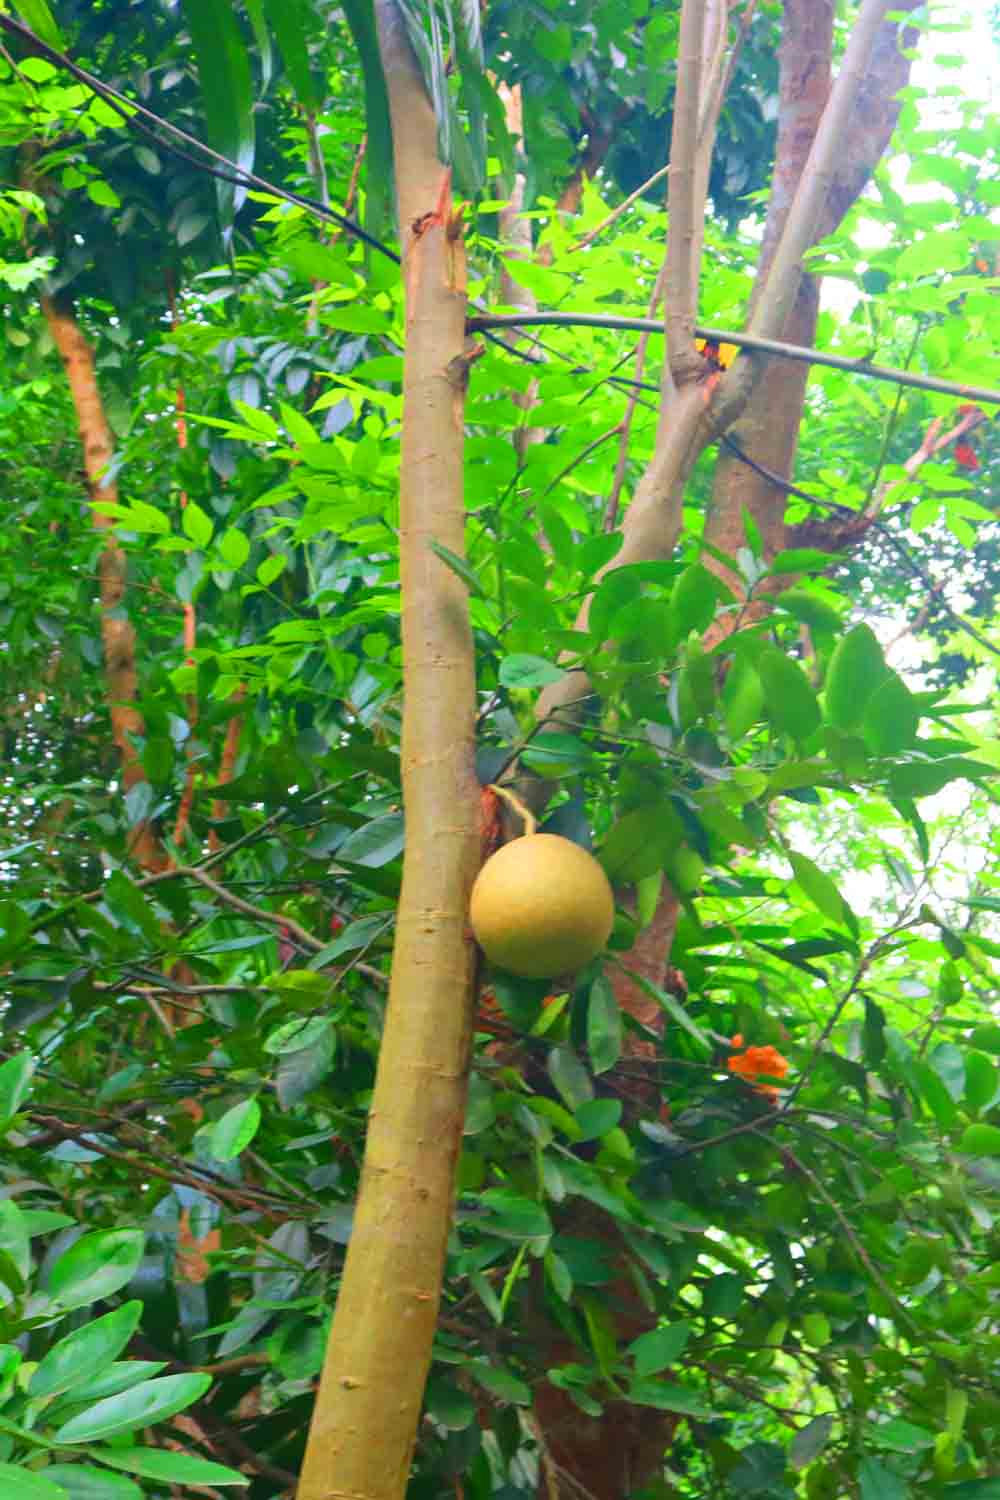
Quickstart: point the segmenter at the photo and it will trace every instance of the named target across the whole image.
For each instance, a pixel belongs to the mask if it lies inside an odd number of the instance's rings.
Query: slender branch
[[[285,930],[303,946],[315,951],[321,951],[326,945],[322,940],[318,939],[293,919],[279,912],[272,912],[254,905],[235,895],[199,868],[186,867],[177,869],[178,876],[187,876],[211,891],[220,901],[247,916]]]
[[[731,343],[748,352],[767,354],[835,369],[905,386],[949,395],[961,400],[1000,405],[1000,391],[986,387],[972,386],[871,363],[867,358],[853,359],[751,333],[696,325],[695,336],[720,343]],[[467,326],[470,331],[486,331],[491,329],[524,325],[578,326],[661,334],[663,328],[659,321],[646,317],[575,313],[550,312],[527,315],[478,315],[469,319]]]
[[[796,300],[803,275],[803,258],[815,242],[820,222],[842,159],[843,142],[854,114],[878,32],[892,0],[862,0],[840,67],[820,122],[760,297],[750,319],[750,332],[763,337],[779,337]]]
[[[581,237],[576,243],[569,247],[571,253],[586,248],[625,213],[635,202],[666,176],[669,171],[669,162],[656,171],[643,183],[630,194],[593,229]]]
[[[855,1253],[876,1285],[910,1330],[921,1337],[925,1331],[901,1302],[877,1266],[847,1217],[827,1190],[818,1176],[789,1148],[782,1147],[787,1164],[800,1173],[809,1181],[817,1195],[830,1209]]]
[[[613,480],[602,528],[607,532],[613,531],[618,523],[621,493],[627,469],[631,428],[636,408],[640,400],[638,389],[642,380],[649,337],[649,333],[643,333],[638,340],[635,351],[635,382],[628,399],[625,414],[620,425],[620,440]],[[660,269],[651,294],[648,315],[651,323],[663,291],[666,277],[665,263]]]
[[[703,215],[704,204],[698,204],[699,175],[697,171],[699,108],[703,76],[703,35],[706,22],[705,0],[682,0],[676,87],[668,175],[668,233],[666,262],[667,270],[664,321],[669,360],[664,366],[664,397],[673,386],[671,366],[679,369],[695,360],[694,335],[698,293],[697,226]]]

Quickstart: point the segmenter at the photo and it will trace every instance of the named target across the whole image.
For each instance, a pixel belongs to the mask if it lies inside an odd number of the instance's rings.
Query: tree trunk
[[[402,775],[407,837],[387,1016],[374,1092],[357,1210],[298,1490],[299,1500],[398,1500],[405,1492],[436,1322],[464,1115],[472,1024],[473,948],[467,930],[468,896],[479,858],[478,793],[473,768],[475,689],[473,650],[465,585],[431,550],[435,541],[462,555],[465,517],[462,488],[465,293],[463,248],[451,207],[450,176],[437,159],[433,113],[396,4],[375,0],[379,42],[390,98],[407,301],[400,515],[403,612],[404,692]]]
[[[750,311],[760,298],[823,115],[830,92],[833,27],[833,0],[786,0],[780,54],[779,125],[774,176],[760,264]],[[817,227],[816,241],[833,231],[856,200],[888,145],[899,113],[898,90],[908,81],[910,61],[902,48],[914,38],[886,21],[877,33],[865,77],[843,141],[842,159]],[[787,480],[792,475],[810,366],[787,360],[771,360],[759,375],[741,419],[731,433],[758,465]],[[731,454],[724,453],[717,464],[705,536],[714,547],[732,557],[746,544],[743,513],[752,515],[761,533],[765,555],[769,560],[786,545],[784,522],[787,493]],[[781,336],[791,343],[809,347],[814,344],[819,304],[819,281],[805,274]],[[720,574],[738,597],[744,592],[740,578],[707,554],[706,566]],[[762,598],[742,616],[748,625],[768,609]],[[767,580],[766,591],[772,593],[789,584],[788,578]],[[709,636],[710,644],[726,633],[727,620],[721,620]],[[916,0],[908,0],[899,10],[914,10]]]
[[[105,543],[98,562],[102,635],[108,700],[113,738],[121,756],[123,784],[126,792],[147,780],[135,740],[145,736],[145,725],[137,704],[138,688],[135,633],[124,606],[127,584],[127,558],[115,535],[111,517],[96,508],[92,512],[94,525],[105,534]],[[117,483],[104,477],[115,447],[97,384],[93,351],[71,311],[58,307],[53,299],[43,295],[40,305],[66,370],[83,448],[84,465],[92,500],[118,502]],[[164,868],[166,860],[153,826],[145,819],[137,823],[130,836],[129,850],[140,867],[151,872]]]

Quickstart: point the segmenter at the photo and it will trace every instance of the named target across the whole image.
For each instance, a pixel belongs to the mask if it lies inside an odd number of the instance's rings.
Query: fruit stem
[[[526,806],[514,793],[503,787],[496,784],[490,784],[489,788],[512,807],[515,812],[521,819],[524,825],[523,833],[526,836],[535,834],[537,826],[536,819]]]

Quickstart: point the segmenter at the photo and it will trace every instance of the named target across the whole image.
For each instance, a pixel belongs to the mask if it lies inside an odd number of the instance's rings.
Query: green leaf
[[[160,1373],[166,1366],[166,1361],[125,1360],[112,1363],[103,1373],[93,1378],[88,1389],[88,1397],[92,1402],[128,1389]]]
[[[965,1090],[965,1059],[962,1051],[953,1042],[941,1042],[933,1049],[929,1056],[929,1062],[945,1086],[952,1100],[961,1100]]]
[[[309,53],[309,28],[310,10],[303,0],[264,0],[269,22],[273,30],[298,102],[307,110],[315,110],[322,102],[312,75]]]
[[[668,858],[681,844],[685,836],[685,829],[680,817],[667,800],[656,805],[628,812],[613,825],[598,853],[598,858],[613,884],[637,882],[662,870]]]
[[[233,526],[217,537],[216,550],[227,568],[237,572],[246,562],[250,553],[250,543],[245,534]]]
[[[630,1383],[627,1389],[628,1402],[661,1410],[671,1411],[698,1418],[710,1418],[715,1415],[713,1408],[701,1393],[672,1383],[650,1379],[636,1379]]]
[[[123,1476],[82,1464],[55,1464],[47,1467],[43,1472],[45,1477],[61,1485],[70,1500],[143,1500],[143,1493],[139,1486]]]
[[[397,858],[405,844],[405,827],[403,815],[399,813],[391,813],[376,818],[350,834],[338,847],[336,853],[336,860],[379,869]]]
[[[201,1398],[212,1385],[211,1375],[190,1373],[156,1378],[145,1382],[127,1391],[95,1403],[88,1411],[79,1414],[62,1425],[53,1436],[59,1444],[73,1444],[92,1441],[138,1430],[166,1420]]]
[[[544,1264],[546,1276],[553,1290],[562,1301],[569,1302],[573,1294],[574,1286],[572,1276],[563,1259],[552,1251],[547,1251],[544,1260]]]
[[[483,598],[487,597],[485,589],[477,574],[466,559],[435,540],[429,540],[428,547],[444,564],[464,582],[473,596]]]
[[[134,1299],[117,1309],[78,1328],[50,1348],[37,1366],[31,1378],[29,1390],[32,1397],[50,1396],[79,1387],[89,1387],[95,1377],[105,1371],[125,1347],[137,1327],[142,1314],[143,1304]],[[80,1394],[89,1395],[89,1389]]]
[[[22,1105],[30,1094],[33,1075],[37,1064],[31,1053],[25,1051],[12,1056],[0,1066],[0,1133],[6,1130]]]
[[[794,574],[812,571],[825,571],[832,564],[838,561],[837,555],[812,548],[793,548],[779,552],[769,566],[768,571],[772,575]]]
[[[668,609],[669,633],[669,644],[674,645],[687,638],[691,631],[703,632],[714,618],[718,599],[718,580],[702,563],[697,562],[684,569],[676,583],[670,597]]]
[[[745,650],[735,652],[722,689],[721,698],[723,717],[730,740],[738,741],[762,718],[764,706],[764,691],[760,677],[751,662],[749,653]]]
[[[45,1477],[44,1473],[38,1473],[0,1461],[0,1490],[5,1500],[69,1500],[68,1492],[57,1483]]]
[[[863,1031],[863,1057],[867,1067],[878,1068],[885,1056],[886,1049],[885,1038],[886,1017],[884,1011],[866,995],[865,1000],[865,1015]]]
[[[53,15],[47,0],[18,0],[13,8],[22,21],[44,42],[56,51],[63,52],[65,48],[65,41]]]
[[[906,1453],[917,1453],[934,1446],[934,1434],[901,1418],[893,1418],[870,1429],[870,1441],[875,1445]]]
[[[821,718],[818,700],[803,670],[794,660],[775,648],[765,647],[756,659],[755,665],[762,684],[767,715],[779,730],[790,735],[800,743],[809,737],[820,724]]]
[[[965,1129],[957,1147],[960,1152],[974,1156],[994,1157],[1000,1155],[1000,1127],[984,1123],[972,1123]]]
[[[522,1380],[505,1368],[488,1364],[483,1360],[476,1359],[466,1366],[473,1379],[480,1385],[503,1402],[527,1406],[531,1404],[532,1398],[530,1387]]]
[[[792,1468],[797,1470],[807,1467],[822,1451],[829,1440],[832,1431],[834,1419],[833,1414],[823,1414],[812,1419],[796,1432],[789,1447],[789,1461]]]
[[[261,1121],[261,1110],[259,1102],[254,1095],[229,1108],[212,1126],[209,1135],[209,1150],[216,1159],[223,1161],[233,1160],[250,1144],[257,1132]]]
[[[1000,1086],[1000,1076],[996,1067],[982,1052],[970,1051],[965,1054],[965,1100],[971,1110],[977,1113],[992,1106]]]
[[[521,757],[522,764],[550,780],[563,775],[579,774],[590,769],[593,764],[593,757],[590,747],[583,741],[573,736],[554,732],[544,732],[537,735],[526,745]]]
[[[556,666],[543,658],[525,654],[518,654],[506,657],[501,663],[498,674],[498,679],[501,685],[512,689],[532,689],[560,681],[565,675],[564,670]]]
[[[912,1073],[921,1095],[930,1108],[938,1123],[946,1129],[952,1125],[957,1115],[955,1103],[950,1093],[938,1072],[930,1064],[917,1062]]]
[[[47,1289],[52,1297],[66,1309],[85,1306],[110,1295],[129,1282],[137,1270],[143,1254],[144,1236],[140,1230],[122,1229],[93,1232],[83,1236],[58,1258],[50,1269]]]
[[[378,240],[394,229],[393,201],[394,165],[388,98],[377,38],[372,0],[342,0],[341,7],[352,35],[360,63],[364,83],[367,142],[367,163],[366,226],[369,233]]]
[[[593,981],[589,994],[587,1016],[587,1048],[594,1074],[599,1075],[608,1071],[616,1065],[621,1055],[622,1041],[622,1022],[620,1010],[612,986],[603,974]]]
[[[94,508],[113,517],[125,529],[139,534],[170,535],[171,529],[169,517],[155,507],[140,500],[134,500],[127,507],[108,502],[94,501]]]
[[[835,882],[806,856],[789,850],[787,856],[792,867],[796,882],[815,907],[832,921],[843,923],[847,918],[847,909]]]
[[[627,1353],[633,1358],[636,1376],[642,1378],[658,1374],[676,1361],[686,1346],[693,1328],[689,1322],[682,1320],[652,1330],[639,1336],[629,1345]]]
[[[657,1000],[666,1012],[668,1016],[690,1034],[706,1052],[713,1050],[713,1044],[690,1016],[684,1006],[680,1004],[670,992],[661,989],[636,971],[626,970],[632,982],[653,998]]]
[[[905,1500],[910,1492],[908,1485],[897,1475],[878,1460],[871,1458],[864,1458],[857,1469],[861,1500]]]
[[[160,923],[147,898],[121,870],[114,870],[104,885],[104,896],[108,906],[117,920],[141,934],[156,946],[162,941],[162,931]],[[155,750],[146,771],[156,780]]]
[[[13,1199],[0,1199],[0,1248],[9,1258],[12,1266],[23,1283],[30,1273],[31,1267],[30,1243],[28,1229],[23,1213]]]
[[[93,1455],[109,1466],[166,1483],[207,1486],[248,1486],[251,1480],[235,1470],[197,1457],[161,1449],[136,1448],[93,1449]]]
[[[952,781],[962,778],[976,780],[996,773],[991,767],[961,756],[952,756],[928,761],[910,761],[892,768],[888,781],[890,795],[895,799],[911,799],[935,794]]]
[[[452,1381],[438,1377],[432,1377],[428,1383],[425,1396],[425,1408],[434,1421],[450,1431],[460,1432],[471,1426],[476,1417],[476,1405],[470,1396]]]
[[[575,1112],[575,1117],[580,1133],[578,1139],[583,1142],[596,1139],[606,1134],[617,1126],[622,1116],[622,1105],[620,1100],[610,1099],[593,1099],[579,1106]]]
[[[843,623],[841,611],[823,595],[811,587],[797,586],[778,594],[775,602],[814,632],[839,633]]]
[[[182,7],[190,30],[210,145],[244,172],[251,170],[254,162],[253,96],[248,47],[230,0],[182,0]],[[246,197],[246,189],[216,178],[216,189],[224,235],[228,235],[234,215]]]
[[[283,1023],[268,1035],[263,1044],[265,1053],[278,1056],[313,1047],[324,1037],[335,1033],[335,1024],[332,1018],[327,1016],[315,1016],[310,1018],[296,1017]]]
[[[869,701],[885,677],[887,669],[881,647],[869,626],[860,623],[839,641],[833,653],[825,680],[825,709],[827,721],[845,731],[862,723]]]
[[[185,534],[200,548],[207,548],[211,542],[214,530],[213,524],[209,516],[194,502],[189,499],[182,511],[181,518],[182,528]]]
[[[546,1212],[540,1205],[527,1198],[503,1189],[488,1189],[479,1194],[478,1204],[485,1212],[482,1218],[478,1221],[484,1232],[513,1240],[524,1240],[546,1237],[552,1234],[552,1225]]]
[[[862,723],[863,734],[870,749],[877,755],[891,755],[910,748],[916,740],[920,714],[917,701],[897,673],[888,670],[888,675],[877,685],[866,706]]]
[[[571,1048],[561,1046],[553,1048],[549,1054],[547,1067],[554,1086],[568,1108],[575,1113],[579,1106],[591,1100],[594,1095],[593,1083],[589,1073]]]

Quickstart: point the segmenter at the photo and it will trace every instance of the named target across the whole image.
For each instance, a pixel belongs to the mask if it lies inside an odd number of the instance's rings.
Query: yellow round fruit
[[[609,880],[595,858],[572,841],[552,834],[531,834],[516,839],[500,848],[483,866],[473,886],[470,903],[470,922],[478,943],[493,964],[523,978],[548,978],[579,969],[605,947],[614,922],[614,900]]]

